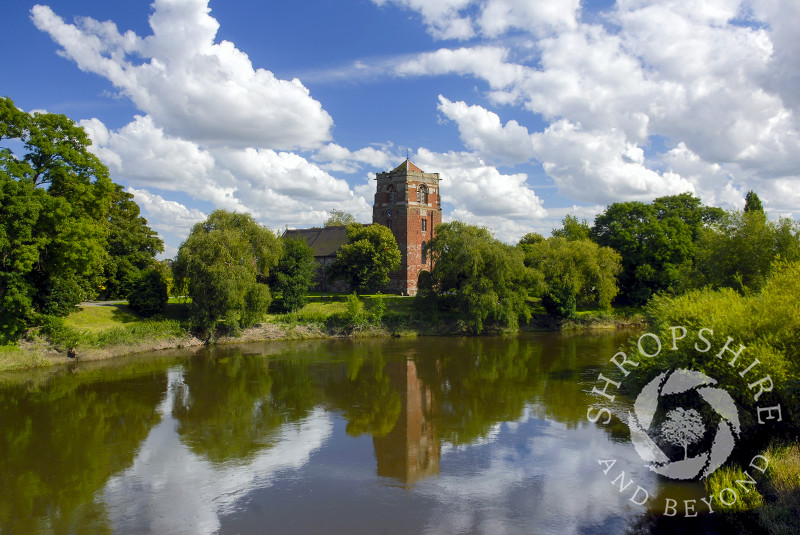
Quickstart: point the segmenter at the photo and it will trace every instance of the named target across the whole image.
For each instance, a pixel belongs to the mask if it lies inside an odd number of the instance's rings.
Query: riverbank
[[[284,314],[269,314],[262,323],[244,330],[236,336],[221,336],[209,341],[194,336],[189,330],[187,303],[172,299],[163,315],[155,319],[145,319],[135,314],[125,302],[83,303],[48,335],[33,330],[27,338],[14,345],[0,346],[0,371],[45,367],[79,361],[94,361],[165,349],[201,347],[207,343],[222,344],[281,340],[429,336],[465,336],[469,333],[466,324],[453,315],[443,314],[425,315],[413,308],[413,298],[396,296],[374,296],[366,298],[367,305],[359,314],[347,309],[346,296],[333,294],[317,295],[299,312]],[[644,316],[639,309],[615,309],[611,311],[582,310],[574,320],[558,321],[536,308],[530,322],[520,325],[520,331],[543,331],[622,328],[644,325]],[[488,328],[485,335],[512,334],[508,329]]]

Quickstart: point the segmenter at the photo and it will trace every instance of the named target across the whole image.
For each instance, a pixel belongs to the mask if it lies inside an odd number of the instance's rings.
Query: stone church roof
[[[423,173],[423,171],[408,159],[407,159],[393,170],[392,173],[397,172],[404,172],[402,171]]]
[[[318,228],[288,230],[284,233],[283,238],[293,239],[302,238],[313,249],[315,257],[327,257],[336,256],[337,250],[347,243],[346,226],[333,226]]]

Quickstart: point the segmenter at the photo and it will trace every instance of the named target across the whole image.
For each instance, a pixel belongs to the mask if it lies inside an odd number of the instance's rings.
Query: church
[[[432,237],[435,227],[442,222],[442,212],[438,173],[426,173],[407,159],[392,171],[377,173],[372,222],[384,225],[391,229],[401,253],[401,268],[390,275],[390,281],[385,291],[407,295],[415,295],[417,291],[417,282],[419,271],[432,269],[432,263],[424,247]],[[326,227],[309,229],[289,230],[283,236],[290,238],[303,238],[314,251],[315,259],[320,265],[322,270],[335,259],[337,250],[347,242],[343,227]],[[321,272],[317,291],[348,291],[343,282],[328,283]]]

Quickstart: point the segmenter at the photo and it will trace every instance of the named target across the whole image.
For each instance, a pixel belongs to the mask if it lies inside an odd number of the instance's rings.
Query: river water
[[[0,533],[217,533],[334,534],[467,533],[606,534],[642,527],[647,509],[658,510],[660,494],[694,496],[701,492],[697,485],[674,485],[641,466],[624,425],[604,426],[587,422],[588,392],[630,333],[614,331],[589,334],[534,333],[512,337],[438,338],[279,342],[208,348],[198,352],[163,352],[100,363],[85,363],[61,369],[0,376]],[[630,498],[638,485],[652,496],[645,505],[636,505]],[[622,490],[612,482],[622,468],[631,485]],[[618,460],[606,474],[598,460]]]

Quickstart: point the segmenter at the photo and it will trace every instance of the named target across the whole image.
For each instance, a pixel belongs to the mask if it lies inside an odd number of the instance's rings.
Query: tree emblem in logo
[[[693,479],[698,476],[707,477],[726,461],[733,449],[740,432],[738,412],[732,399],[726,391],[712,386],[717,382],[703,373],[684,369],[678,369],[671,372],[663,372],[648,383],[637,396],[634,405],[634,414],[629,413],[629,426],[631,433],[631,440],[637,452],[644,461],[648,462],[652,471],[673,479]],[[693,409],[676,408],[668,412],[664,421],[660,426],[652,425],[661,398],[669,395],[686,393],[695,391],[720,417],[710,450],[688,457],[688,447],[699,441],[707,431],[699,412]],[[671,460],[651,437],[651,434],[659,434],[669,443],[683,447],[685,457],[680,460]]]

